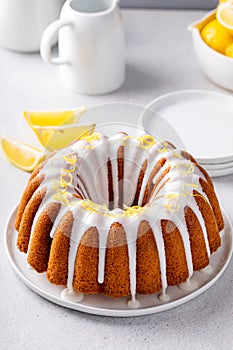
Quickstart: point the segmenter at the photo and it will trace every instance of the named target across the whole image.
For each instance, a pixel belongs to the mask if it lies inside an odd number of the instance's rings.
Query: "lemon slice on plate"
[[[24,117],[28,123],[32,128],[36,125],[39,126],[57,126],[67,124],[74,124],[78,123],[81,117],[85,112],[86,111],[86,107],[80,107],[76,109],[59,111],[60,110],[54,111],[24,111]]]
[[[232,35],[233,35],[233,0],[231,0],[220,4],[217,8],[216,17],[219,23]]]
[[[23,142],[17,140],[13,138],[10,138],[6,136],[2,136],[1,139],[1,144],[3,151],[7,158],[12,164],[21,169],[27,171],[31,171],[44,159],[44,155],[42,151],[39,149],[33,146],[27,144]]]
[[[208,46],[209,46],[213,49],[223,54],[225,53],[225,48],[233,42],[233,37],[228,31],[225,27],[223,27],[216,19],[211,21],[203,28],[201,32],[201,36]]]
[[[70,125],[64,125],[59,127],[49,126],[34,126],[33,129],[38,139],[43,146],[49,151],[59,150],[60,149],[68,146],[74,141],[82,137],[89,136],[94,132],[95,128],[95,124],[84,125],[76,124]]]

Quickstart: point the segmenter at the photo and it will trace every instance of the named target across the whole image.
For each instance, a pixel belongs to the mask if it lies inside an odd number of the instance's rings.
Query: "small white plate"
[[[233,167],[225,169],[219,169],[213,170],[205,169],[207,170],[210,177],[218,177],[225,176],[233,174]]]
[[[187,150],[201,163],[207,164],[212,163],[216,163],[233,162],[233,139],[232,135],[233,125],[233,100],[232,96],[212,91],[198,90],[180,90],[159,97],[149,103],[146,108],[154,110],[168,122],[176,131],[182,140]],[[146,111],[139,119],[139,125],[152,132],[159,135],[160,131],[157,127],[156,118],[151,118],[151,114]],[[161,132],[164,133],[163,129]]]
[[[228,162],[230,163],[214,164],[201,164],[207,171],[210,176],[213,177],[217,177],[224,176],[228,175],[233,174],[233,166],[232,162]]]
[[[223,163],[219,164],[221,163],[213,164],[205,164],[201,163],[201,164],[207,171],[212,170],[223,170],[233,168],[233,163],[231,162],[227,163]]]
[[[64,288],[52,284],[48,282],[44,274],[39,274],[27,267],[26,254],[19,252],[16,246],[16,240],[17,234],[14,229],[14,225],[17,208],[14,209],[9,218],[5,232],[5,247],[10,262],[17,274],[25,284],[35,292],[45,298],[55,303],[65,307],[87,313],[105,316],[123,317],[140,316],[161,312],[180,305],[198,296],[209,288],[220,278],[230,261],[232,253],[233,242],[232,227],[229,219],[224,212],[225,228],[221,234],[222,240],[222,244],[218,251],[211,256],[211,264],[212,270],[211,274],[200,272],[195,272],[193,277],[198,283],[198,289],[192,292],[186,292],[177,287],[169,287],[166,293],[170,296],[170,301],[166,303],[159,300],[157,294],[145,296],[140,295],[136,297],[140,302],[140,308],[135,310],[130,309],[127,305],[127,298],[122,298],[118,299],[110,298],[100,295],[85,295],[84,299],[79,303],[65,300],[61,298],[61,293]]]

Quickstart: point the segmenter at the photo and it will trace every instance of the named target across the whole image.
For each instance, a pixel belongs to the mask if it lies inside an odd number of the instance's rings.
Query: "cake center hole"
[[[77,180],[77,189],[82,195],[84,199],[90,200],[96,204],[107,206],[110,211],[118,208],[122,209],[133,206],[135,198],[139,174],[141,169],[137,163],[131,160],[117,158],[101,162],[97,159],[98,164],[94,164],[95,159],[85,161],[90,162],[89,169],[84,165],[79,168],[79,174]]]

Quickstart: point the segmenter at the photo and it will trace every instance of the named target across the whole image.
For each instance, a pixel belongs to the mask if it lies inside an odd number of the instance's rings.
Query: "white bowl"
[[[216,10],[214,10],[198,21],[193,23],[189,25],[188,30],[192,31],[192,35],[194,46],[195,52],[198,59],[201,67],[205,75],[211,80],[218,85],[228,90],[233,90],[233,58],[230,58],[214,50],[205,43],[202,38],[200,33],[202,29],[207,23],[216,18]]]

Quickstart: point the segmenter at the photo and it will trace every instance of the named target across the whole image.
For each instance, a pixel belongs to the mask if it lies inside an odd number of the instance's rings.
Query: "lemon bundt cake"
[[[39,273],[45,272],[49,281],[54,284],[67,286],[63,293],[64,297],[76,296],[78,301],[85,294],[95,294],[99,293],[112,297],[131,296],[130,306],[137,305],[136,294],[150,294],[158,292],[162,300],[166,300],[166,291],[168,286],[191,284],[194,271],[203,269],[209,265],[211,253],[215,252],[221,245],[220,233],[224,226],[223,218],[211,179],[205,171],[188,153],[175,149],[171,144],[160,141],[149,135],[137,137],[121,133],[109,137],[96,133],[91,136],[78,140],[69,147],[58,152],[37,168],[31,176],[19,204],[15,226],[18,232],[17,245],[21,252],[27,253],[27,260],[30,266]]]

